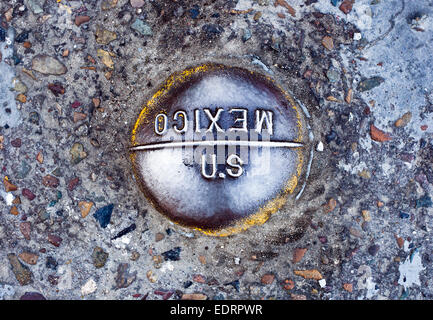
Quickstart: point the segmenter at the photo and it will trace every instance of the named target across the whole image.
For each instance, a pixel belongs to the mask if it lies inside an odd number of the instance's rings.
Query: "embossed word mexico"
[[[233,178],[239,178],[244,172],[242,165],[249,163],[249,151],[258,153],[261,147],[260,164],[260,170],[253,171],[252,175],[264,175],[270,173],[271,161],[270,148],[295,148],[302,147],[303,143],[287,141],[271,141],[273,133],[273,120],[274,116],[272,110],[254,109],[254,120],[249,122],[248,109],[238,108],[216,108],[213,114],[211,109],[204,108],[201,110],[196,108],[190,116],[185,110],[176,110],[170,119],[166,114],[162,113],[156,115],[154,119],[154,133],[165,138],[164,142],[141,145],[131,148],[130,151],[138,151],[153,150],[165,148],[189,148],[198,147],[193,150],[193,161],[200,164],[202,176],[207,179],[220,178],[225,178],[226,174]],[[219,123],[223,115],[228,115],[232,118],[223,122],[227,124],[233,123],[228,128]],[[217,168],[218,164],[226,164],[225,173],[221,172],[217,175]],[[201,117],[205,117],[209,125],[201,127]],[[189,153],[187,152],[182,155],[184,161],[188,161],[186,158]],[[254,121],[254,128],[249,128],[248,124]],[[183,142],[178,136],[183,134]]]

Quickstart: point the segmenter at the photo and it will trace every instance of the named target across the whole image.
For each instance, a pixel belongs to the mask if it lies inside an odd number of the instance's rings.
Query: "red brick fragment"
[[[32,200],[36,197],[31,190],[27,189],[28,188],[23,188],[22,191],[22,195],[26,197],[27,199],[31,201]]]
[[[59,94],[63,94],[65,93],[65,89],[64,88],[61,84],[55,83],[51,83],[49,84],[48,85],[48,89],[50,89],[55,96],[58,96]]]
[[[372,124],[370,126],[370,135],[372,139],[378,142],[384,142],[392,140],[392,139],[389,133],[387,133],[379,129]]]
[[[31,225],[30,222],[21,222],[19,227],[21,232],[26,240],[30,240]]]
[[[293,263],[296,263],[300,261],[303,257],[307,250],[306,248],[296,248],[293,254]]]
[[[267,285],[272,284],[275,278],[276,277],[272,274],[266,274],[264,275],[263,275],[261,279],[261,283]]]
[[[351,12],[353,4],[353,1],[349,0],[344,0],[346,1],[343,1],[339,7],[339,8],[343,13],[347,14]]]
[[[68,189],[71,191],[73,191],[79,183],[79,178],[77,177],[72,179],[71,179],[68,184]]]
[[[59,179],[51,175],[45,175],[42,180],[42,184],[47,187],[56,188],[57,188],[60,182]]]
[[[21,147],[22,143],[21,139],[19,138],[17,138],[11,141],[11,145],[16,148],[17,148]]]
[[[75,19],[75,24],[76,26],[80,26],[82,24],[90,21],[90,17],[85,15],[79,15],[81,16],[76,16]]]
[[[56,235],[50,234],[48,236],[48,241],[53,245],[56,247],[59,247],[62,241],[62,238]]]

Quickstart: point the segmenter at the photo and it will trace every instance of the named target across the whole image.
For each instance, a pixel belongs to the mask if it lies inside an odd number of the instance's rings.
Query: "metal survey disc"
[[[213,235],[228,235],[265,222],[271,214],[279,210],[294,193],[303,177],[304,163],[308,141],[303,113],[292,97],[268,77],[246,69],[218,64],[204,64],[174,74],[156,91],[143,108],[132,130],[130,155],[136,179],[141,189],[156,209],[171,220],[184,226],[191,227]]]

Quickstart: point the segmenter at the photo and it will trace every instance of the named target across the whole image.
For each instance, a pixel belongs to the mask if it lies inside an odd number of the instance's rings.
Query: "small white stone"
[[[12,193],[7,193],[5,197],[6,203],[9,206],[11,206],[13,202],[14,198],[14,197]]]
[[[338,69],[339,67],[340,69],[340,65],[338,61],[332,58],[331,61],[333,67]]]
[[[362,37],[361,33],[354,33],[353,38],[356,42],[357,41],[361,39]]]
[[[165,273],[166,271],[170,271],[170,272],[174,270],[174,267],[172,263],[171,262],[167,262],[163,264],[160,270],[161,273]]]
[[[240,259],[241,258],[238,257],[234,258],[234,263],[237,265],[241,264],[240,263]]]
[[[319,152],[323,152],[324,148],[324,146],[322,142],[320,140],[319,143],[318,142],[316,150]]]
[[[324,288],[326,285],[326,280],[324,279],[322,279],[318,281],[321,288]]]
[[[86,283],[81,289],[81,293],[83,296],[88,295],[95,292],[97,288],[96,282],[92,279],[94,278],[90,278]]]

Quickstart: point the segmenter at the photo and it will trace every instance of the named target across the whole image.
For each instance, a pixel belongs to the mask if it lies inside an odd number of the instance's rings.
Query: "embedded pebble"
[[[17,186],[11,183],[7,177],[6,176],[3,180],[4,187],[6,192],[10,192],[15,191],[17,190]]]
[[[110,204],[108,205],[98,209],[93,215],[93,216],[99,223],[102,228],[106,228],[110,222],[112,213],[114,206],[114,204]]]
[[[109,10],[115,8],[117,6],[118,0],[102,0],[101,5],[101,9],[104,10]]]
[[[24,252],[20,254],[19,253],[19,258],[26,263],[31,265],[35,265],[37,263],[39,255],[29,252]]]
[[[49,269],[53,270],[57,270],[58,264],[58,263],[52,256],[48,256],[46,259],[46,261],[45,266]]]
[[[22,140],[19,138],[15,138],[17,139],[13,139],[11,142],[11,145],[16,148],[20,148],[22,144]]]
[[[103,27],[98,26],[95,33],[96,43],[106,45],[113,41],[117,39],[117,35],[116,33],[103,28]]]
[[[264,275],[263,275],[261,279],[261,283],[267,285],[272,284],[275,278],[276,277],[272,274],[266,274]]]
[[[296,248],[293,253],[292,263],[298,263],[304,256],[307,251],[307,248]]]
[[[117,269],[117,273],[115,277],[116,289],[125,288],[131,285],[136,279],[137,272],[136,271],[132,273],[129,272],[130,267],[128,263],[120,263]]]
[[[335,208],[337,204],[336,200],[334,198],[330,198],[326,204],[325,204],[324,208],[326,213],[328,213],[332,212]]]
[[[383,131],[379,129],[375,126],[372,123],[370,126],[370,135],[373,140],[379,142],[384,142],[392,140],[392,138],[390,134]]]
[[[11,214],[16,216],[17,214],[18,216],[19,212],[16,206],[12,206],[14,207],[11,207],[10,212]]]
[[[31,227],[31,223],[27,221],[25,222],[21,222],[19,227],[21,232],[26,240],[30,240]]]
[[[373,76],[375,77],[361,79],[361,80],[358,85],[357,88],[358,91],[363,92],[368,91],[376,87],[377,87],[385,81],[385,79],[379,76]]]
[[[48,241],[53,245],[56,247],[59,247],[63,239],[59,236],[53,234],[49,234],[48,237]]]
[[[155,241],[157,242],[163,240],[165,236],[164,234],[159,232],[160,233],[156,233],[155,237]]]
[[[65,93],[65,89],[62,84],[58,83],[50,83],[48,84],[48,88],[57,98],[57,96],[62,95]]]
[[[34,14],[38,14],[43,13],[43,9],[42,8],[44,3],[43,0],[27,0],[27,3],[30,9]]]
[[[242,41],[244,42],[248,41],[251,37],[252,35],[250,29],[246,28],[247,29],[243,29]]]
[[[76,16],[74,22],[76,26],[80,26],[81,24],[86,23],[90,21],[90,17],[85,15],[79,15],[81,16]]]
[[[313,270],[295,270],[293,274],[301,276],[306,279],[310,279],[321,280],[323,277],[319,271],[315,269],[311,269]]]
[[[20,298],[20,300],[46,300],[46,299],[41,293],[35,292],[25,292]]]
[[[396,239],[398,246],[400,249],[403,248],[405,241],[402,237],[396,237]]]
[[[79,112],[74,112],[73,115],[73,119],[74,123],[76,123],[85,119],[86,119],[87,115],[85,113]]]
[[[337,69],[333,68],[329,68],[331,69],[328,69],[326,75],[330,82],[336,82],[340,80],[340,73]]]
[[[32,60],[32,68],[35,72],[36,71],[45,75],[61,75],[66,73],[67,69],[63,63],[62,63],[58,60],[57,59],[47,55],[36,55]]]
[[[353,285],[350,283],[344,283],[343,285],[343,289],[350,293],[352,293],[353,289]]]
[[[26,188],[23,188],[22,191],[22,195],[26,197],[27,199],[31,201],[31,200],[35,199],[36,195],[30,190]]]
[[[322,45],[328,50],[333,50],[334,46],[333,40],[332,37],[328,36],[324,36],[326,37],[322,38]]]
[[[136,252],[138,251],[133,251],[131,255],[131,258],[129,258],[133,261],[137,261],[140,257],[140,253]]]
[[[85,201],[81,201],[78,203],[78,207],[80,208],[82,218],[85,218],[89,213],[93,205],[93,202]]]
[[[339,9],[345,14],[351,13],[353,4],[354,1],[349,0],[345,0],[340,4]]]
[[[395,126],[398,127],[404,127],[411,121],[412,117],[412,113],[409,111],[402,115],[402,117],[397,120],[396,119]]]
[[[45,175],[42,180],[42,184],[47,187],[53,188],[57,188],[58,187],[60,183],[59,179],[51,175]]]
[[[115,68],[114,67],[114,63],[112,59],[115,55],[114,53],[102,49],[98,49],[97,52],[97,56],[101,58],[101,62],[107,67],[111,69]]]
[[[70,150],[71,160],[73,164],[77,164],[81,161],[87,157],[87,153],[86,153],[82,144],[80,143],[74,143],[71,148]]]
[[[43,163],[43,159],[44,160],[42,151],[39,151],[36,157],[36,160],[41,164]]]
[[[131,6],[135,8],[139,8],[143,6],[145,2],[143,1],[145,0],[130,0],[130,2]]]
[[[427,194],[422,197],[416,200],[416,208],[421,208],[421,207],[425,208],[429,208],[433,206],[433,203],[431,197]]]
[[[24,94],[26,93],[28,89],[26,85],[18,78],[14,78],[12,83],[13,85],[14,90],[19,93]]]
[[[137,224],[133,223],[131,225],[125,228],[118,233],[118,234],[111,238],[111,240],[114,240],[118,238],[122,237],[127,234],[135,230],[136,229],[136,225]]]
[[[137,18],[131,26],[131,28],[138,32],[139,33],[144,36],[152,36],[153,34],[151,27],[146,24],[143,20]]]
[[[292,294],[291,295],[291,299],[294,300],[305,300],[307,299],[306,295]]]
[[[380,246],[375,244],[373,245],[368,248],[368,253],[373,256],[375,256],[379,250]]]
[[[206,283],[206,282],[205,278],[201,275],[194,275],[193,277],[193,281],[199,283]]]
[[[170,250],[167,251],[162,253],[162,257],[163,255],[165,259],[167,262],[168,260],[175,261],[180,260],[180,256],[181,248],[179,247],[175,247],[174,249]]]
[[[21,263],[16,255],[10,252],[7,256],[8,259],[12,268],[12,271],[20,285],[23,286],[27,285],[33,282],[32,277],[33,275],[29,268]]]
[[[108,258],[109,254],[99,247],[95,247],[92,254],[92,259],[93,263],[96,268],[100,268],[104,267]]]
[[[97,285],[93,278],[90,278],[81,288],[81,294],[84,296],[94,293],[97,289]]]
[[[205,294],[199,293],[186,293],[182,295],[181,300],[207,300],[208,298]]]

